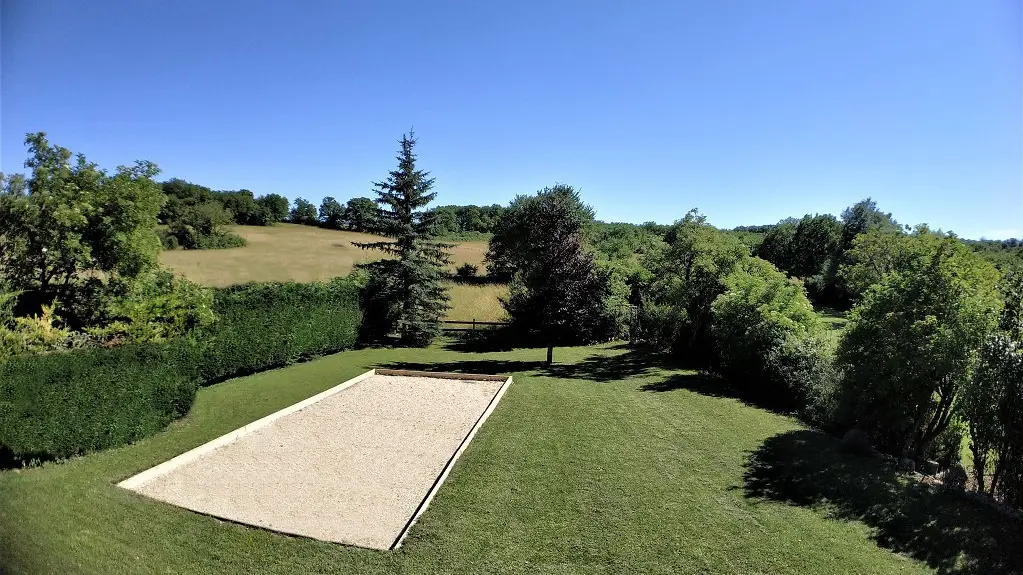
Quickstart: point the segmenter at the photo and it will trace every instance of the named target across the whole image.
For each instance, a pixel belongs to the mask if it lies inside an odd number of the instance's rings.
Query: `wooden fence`
[[[509,324],[506,322],[479,321],[474,319],[470,321],[450,321],[446,320],[441,322],[443,324],[442,331],[451,332],[473,332],[480,330],[490,329],[496,326],[504,326]],[[469,326],[467,327],[448,327],[449,325],[454,326]]]

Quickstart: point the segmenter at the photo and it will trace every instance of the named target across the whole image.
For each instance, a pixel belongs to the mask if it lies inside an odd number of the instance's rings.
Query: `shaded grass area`
[[[831,440],[804,429],[793,419],[747,405],[716,390],[716,380],[672,367],[658,357],[616,345],[556,349],[556,366],[544,367],[544,349],[469,354],[438,348],[423,350],[367,349],[334,355],[284,369],[232,380],[201,390],[190,414],[159,434],[134,445],[24,471],[0,473],[0,568],[13,573],[609,573],[880,573],[973,572],[974,566],[1011,566],[1011,525],[995,530],[985,526],[999,519],[969,500],[919,491],[919,505],[937,504],[965,519],[931,525],[910,522],[892,530],[876,519],[901,508],[897,478],[890,490],[863,487],[890,480],[868,462],[834,452]],[[373,366],[513,374],[516,380],[399,551],[378,552],[289,537],[223,522],[151,500],[115,487],[116,482],[233,429],[332,386]],[[817,503],[845,499],[848,512],[839,515]],[[953,552],[968,558],[959,568],[942,559]]]
[[[845,521],[860,521],[874,529],[873,538],[879,545],[921,560],[941,573],[1023,573],[1023,525],[950,490],[937,489],[906,478],[887,469],[876,460],[851,456],[841,452],[837,440],[809,430],[794,430],[771,437],[752,454],[745,477],[745,489],[749,497],[820,509],[830,517]]]

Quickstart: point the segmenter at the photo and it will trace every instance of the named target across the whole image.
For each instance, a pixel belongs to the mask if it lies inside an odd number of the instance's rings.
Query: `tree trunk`
[[[553,352],[554,346],[550,344],[547,348],[547,354],[546,363],[547,365],[551,365],[553,361]]]

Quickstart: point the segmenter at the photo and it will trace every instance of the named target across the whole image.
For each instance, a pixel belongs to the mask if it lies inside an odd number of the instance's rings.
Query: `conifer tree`
[[[448,308],[449,297],[442,283],[445,276],[444,267],[449,261],[448,251],[453,245],[436,242],[435,215],[424,209],[437,195],[431,191],[435,180],[425,171],[417,169],[414,148],[417,142],[412,131],[402,137],[397,169],[390,171],[386,181],[375,183],[377,232],[393,240],[353,244],[364,249],[379,250],[392,257],[358,266],[370,271],[375,301],[373,306],[387,309],[383,316],[372,320],[387,323],[388,328],[397,328],[402,346],[426,346],[440,333],[440,318]]]

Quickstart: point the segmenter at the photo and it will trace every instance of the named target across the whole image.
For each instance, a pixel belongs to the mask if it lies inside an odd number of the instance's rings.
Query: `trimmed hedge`
[[[330,282],[311,284],[252,284],[217,290],[214,303],[219,322],[195,336],[162,343],[129,344],[113,348],[90,348],[43,355],[20,356],[0,364],[0,467],[31,461],[62,458],[125,444],[155,433],[190,409],[198,386],[291,363],[312,356],[336,352],[354,346],[362,321],[359,285],[353,280],[341,278]]]
[[[360,287],[350,279],[339,278],[329,282],[304,284],[292,283],[271,283],[249,284],[220,289],[215,293],[214,306],[218,319],[209,334],[201,376],[206,383],[286,365],[309,357],[331,353],[352,347],[357,339],[363,316],[360,304]]]
[[[55,354],[15,357],[0,365],[0,447],[17,461],[66,457],[131,442],[154,433],[188,411],[194,398],[197,386],[196,373],[191,367],[200,357],[193,345],[177,344],[130,344],[111,349],[99,348],[81,349]]]

